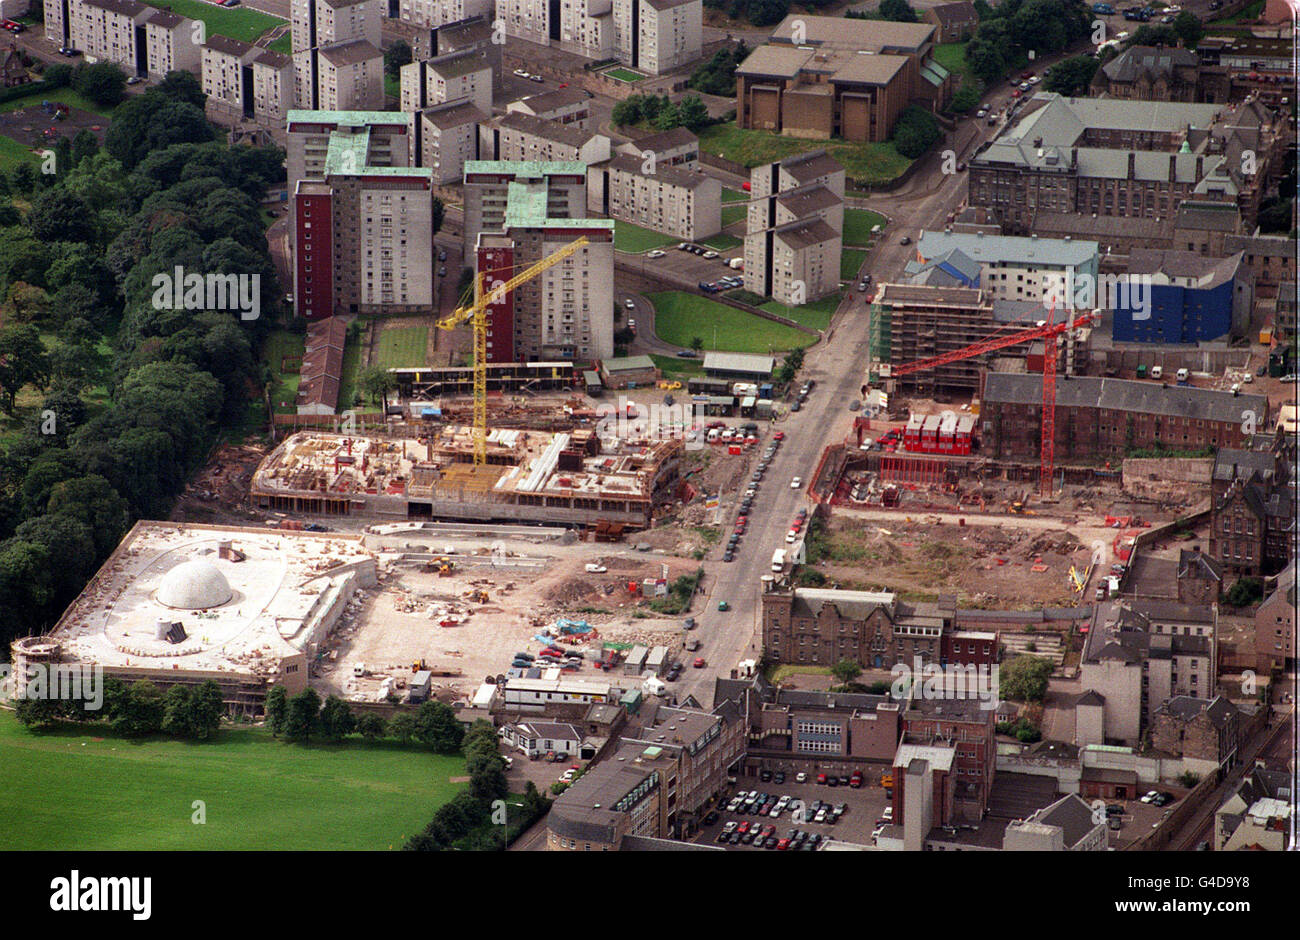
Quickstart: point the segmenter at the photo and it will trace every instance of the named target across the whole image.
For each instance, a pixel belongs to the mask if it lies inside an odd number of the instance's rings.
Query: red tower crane
[[[1043,371],[1040,488],[1041,495],[1051,496],[1054,458],[1056,369],[1057,338],[1067,330],[1094,324],[1094,315],[1090,313],[1076,318],[1072,322],[1050,323],[1054,310],[1054,304],[1046,323],[1027,329],[989,338],[954,351],[893,367],[890,374],[894,378],[976,356],[982,353],[1008,347],[1039,338],[1044,339],[1044,366]]]

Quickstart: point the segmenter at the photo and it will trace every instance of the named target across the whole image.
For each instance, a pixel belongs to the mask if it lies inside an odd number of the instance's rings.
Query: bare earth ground
[[[603,642],[663,644],[680,656],[684,636],[681,616],[664,616],[649,610],[645,599],[629,595],[627,581],[661,577],[666,567],[669,581],[695,570],[695,562],[660,556],[624,554],[627,546],[615,546],[609,555],[599,554],[602,547],[580,542],[559,558],[552,548],[520,547],[520,554],[550,555],[541,568],[460,565],[448,578],[407,565],[389,569],[378,589],[365,592],[336,629],[320,667],[321,684],[327,691],[362,698],[374,696],[383,677],[406,678],[419,660],[435,671],[435,688],[448,697],[472,692],[486,677],[500,675],[509,668],[515,651],[539,652],[540,644],[532,637],[561,616],[588,621],[597,631],[580,648],[599,650]],[[610,570],[602,574],[587,573],[583,565],[596,558]],[[587,665],[574,676],[592,678],[604,675]],[[486,604],[465,596],[476,589],[488,592]],[[361,662],[370,676],[357,680],[353,666]],[[443,628],[441,621],[456,622]]]

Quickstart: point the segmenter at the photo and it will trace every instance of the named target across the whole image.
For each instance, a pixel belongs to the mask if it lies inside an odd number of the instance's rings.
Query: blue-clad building
[[[1164,344],[1193,344],[1243,334],[1248,326],[1253,298],[1253,278],[1242,253],[1223,258],[1208,258],[1191,251],[1135,249],[1130,255],[1128,273],[1129,282],[1141,282],[1139,290],[1119,290],[1113,300],[1113,337],[1114,341]]]

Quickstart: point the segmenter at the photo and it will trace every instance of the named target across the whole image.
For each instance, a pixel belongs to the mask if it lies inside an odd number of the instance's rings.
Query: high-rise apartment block
[[[87,62],[111,62],[121,66],[128,75],[161,77],[168,71],[180,68],[197,71],[199,63],[199,44],[192,20],[130,0],[44,0],[45,33],[47,38],[61,47],[70,46],[83,52]]]
[[[294,194],[294,288],[297,313],[311,319],[345,313],[418,312],[435,304],[432,181],[429,170],[406,166],[405,119],[400,115],[294,111],[289,115],[291,184]]]
[[[839,287],[843,223],[844,168],[820,149],[753,169],[751,176],[751,199],[747,212],[747,232],[744,251],[745,289],[790,306],[810,302]]]
[[[489,284],[507,279],[585,235],[589,244],[521,286],[489,308],[488,354],[492,362],[569,359],[592,361],[613,355],[613,221],[585,218],[585,168],[580,164],[540,164],[475,161],[466,164],[466,233],[475,228],[474,255],[477,271],[489,275]]]
[[[492,19],[495,14],[495,0],[387,0],[387,16],[415,26],[428,27],[439,27],[480,16]],[[420,55],[420,50],[415,49],[416,54]]]
[[[464,235],[464,257],[473,258],[480,232],[499,232],[503,229],[509,184],[516,181],[542,184],[547,194],[547,217],[581,219],[587,214],[586,166],[579,162],[528,162],[474,161],[466,164],[463,183],[464,199],[463,229]]]
[[[497,0],[496,13],[508,36],[554,47],[591,59],[616,58],[624,64],[652,74],[658,74],[686,66],[699,59],[701,52],[702,18],[702,0],[529,0]]]
[[[202,87],[211,102],[233,114],[277,122],[285,119],[294,104],[293,64],[288,56],[228,37],[213,35],[202,48]]]
[[[298,103],[305,108],[317,110],[368,110],[380,108],[384,103],[383,80],[383,55],[379,48],[382,11],[379,0],[294,0],[291,9],[291,31]]]
[[[701,54],[702,18],[702,0],[613,0],[614,54],[626,64],[655,75],[674,70],[698,60]]]

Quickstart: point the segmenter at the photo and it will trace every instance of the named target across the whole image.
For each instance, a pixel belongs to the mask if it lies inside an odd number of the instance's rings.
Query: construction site
[[[580,679],[596,678],[596,661],[639,645],[664,645],[679,654],[682,646],[680,578],[690,582],[698,566],[696,562],[649,551],[647,546],[623,549],[576,539],[572,529],[408,522],[369,525],[363,539],[382,561],[376,591],[360,592],[351,600],[312,665],[313,684],[324,694],[337,694],[353,700],[380,702],[406,700],[413,675],[430,673],[430,696],[446,701],[463,700],[484,682],[509,673],[518,652],[545,648],[553,642],[545,637],[563,635],[565,644],[583,652],[565,673]]]
[[[601,437],[593,427],[558,432],[494,427],[486,433],[486,464],[474,465],[472,427],[436,424],[417,437],[371,437],[312,432],[293,433],[264,459],[251,480],[251,501],[256,509],[320,515],[349,515],[578,525],[603,532],[645,528],[651,524],[656,505],[672,498],[678,478],[682,441]]]

